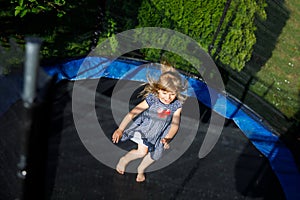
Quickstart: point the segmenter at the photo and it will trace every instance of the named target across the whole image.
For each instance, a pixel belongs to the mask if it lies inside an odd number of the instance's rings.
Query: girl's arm
[[[148,108],[149,108],[149,106],[145,99],[134,108],[125,116],[120,124],[118,129],[113,133],[112,138],[112,142],[114,143],[118,143],[119,140],[122,136],[123,132],[127,126],[131,121],[133,119],[142,112]]]
[[[163,142],[164,146],[166,149],[170,147],[169,146],[168,144],[173,137],[175,136],[178,131],[180,123],[180,119],[181,113],[182,108],[177,109],[175,112],[174,112],[172,120],[170,129],[168,133],[165,137],[165,138],[162,139],[162,144]]]

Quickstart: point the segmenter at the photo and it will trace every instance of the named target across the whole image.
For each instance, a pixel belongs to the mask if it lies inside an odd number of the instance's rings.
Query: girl
[[[126,166],[129,162],[139,158],[143,158],[137,169],[137,174],[136,181],[141,182],[145,181],[145,177],[144,173],[145,169],[162,156],[163,150],[169,148],[169,143],[178,131],[179,127],[181,110],[182,110],[182,105],[185,99],[181,92],[185,90],[186,86],[186,82],[182,80],[180,74],[172,67],[162,63],[162,73],[157,81],[155,81],[149,77],[148,78],[149,84],[147,84],[142,92],[144,100],[129,112],[124,118],[118,128],[112,135],[112,142],[117,144],[120,140],[125,141],[129,139],[137,143],[139,147],[128,152],[125,156],[121,157],[116,167],[117,173],[124,174]],[[134,118],[134,121],[129,128],[125,130],[127,126]]]

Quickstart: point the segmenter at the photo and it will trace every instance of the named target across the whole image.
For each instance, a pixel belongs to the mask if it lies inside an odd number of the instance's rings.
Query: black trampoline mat
[[[267,159],[261,155],[238,128],[232,123],[223,128],[221,137],[211,152],[203,159],[198,158],[199,150],[207,130],[209,119],[205,119],[206,108],[199,104],[201,117],[197,134],[192,144],[182,156],[171,164],[160,170],[146,173],[146,181],[142,183],[135,183],[136,173],[118,174],[115,170],[99,162],[85,147],[79,137],[74,124],[72,112],[72,90],[74,82],[68,81],[60,81],[55,87],[50,98],[36,114],[39,125],[36,126],[34,136],[39,139],[38,145],[32,144],[32,167],[31,175],[26,188],[30,197],[41,199],[122,199],[212,199],[285,199],[284,195],[279,182],[272,170]],[[1,150],[0,159],[1,164],[0,199],[14,199],[21,195],[21,181],[16,177],[20,139],[23,130],[24,111],[21,100],[10,108],[0,119],[1,136],[0,145]],[[110,106],[110,98],[116,83],[120,84],[120,80],[107,79],[101,78],[96,94],[96,110],[99,122],[109,138],[117,126],[112,116]],[[130,149],[136,145],[130,142],[119,145],[125,149]],[[85,80],[81,82],[94,84],[100,80]],[[138,103],[139,99],[133,97],[131,101],[134,104]],[[185,133],[183,125],[180,134]]]

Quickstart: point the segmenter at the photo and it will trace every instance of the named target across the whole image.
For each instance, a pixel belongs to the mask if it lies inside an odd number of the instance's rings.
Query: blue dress
[[[149,107],[149,108],[136,117],[130,127],[124,131],[121,141],[125,141],[129,139],[137,143],[146,145],[151,156],[152,160],[157,160],[162,157],[163,149],[163,145],[160,140],[165,137],[170,129],[173,115],[176,110],[182,107],[182,105],[180,101],[176,99],[170,104],[164,104],[153,94],[149,94],[145,99]]]

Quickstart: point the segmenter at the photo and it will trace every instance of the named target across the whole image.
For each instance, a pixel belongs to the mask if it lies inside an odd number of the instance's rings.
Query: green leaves
[[[254,21],[256,16],[258,16],[264,19],[266,16],[265,8],[266,4],[265,0],[250,0],[232,1],[230,6],[225,16],[224,21],[218,33],[217,34],[216,41],[212,44],[213,38],[221,19],[227,0],[197,0],[193,1],[173,0],[166,0],[162,1],[158,0],[153,0],[149,1],[143,1],[139,11],[139,27],[155,26],[168,28],[179,31],[195,39],[205,50],[211,45],[213,45],[212,56],[223,64],[228,65],[232,68],[239,71],[244,67],[246,62],[250,59],[256,39],[254,33],[256,29]],[[146,52],[145,50],[146,57],[159,57],[160,52],[155,56],[153,50]],[[146,56],[149,52],[150,56]]]
[[[63,9],[63,8],[66,4],[66,1],[64,0],[52,0],[47,1],[37,0],[12,0],[11,3],[16,5],[14,14],[15,16],[24,17],[27,13],[37,14],[41,12],[50,11],[54,10],[57,12],[57,16],[60,17],[61,17],[66,13]]]

